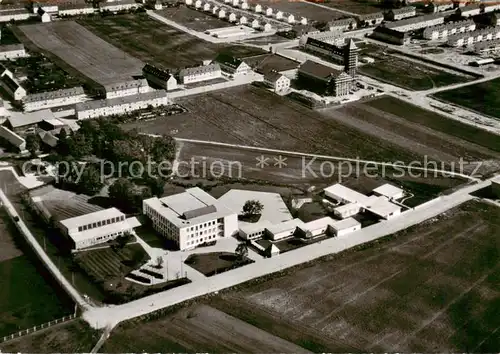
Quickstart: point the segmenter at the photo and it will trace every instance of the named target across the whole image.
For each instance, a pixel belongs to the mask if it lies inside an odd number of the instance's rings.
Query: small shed
[[[260,25],[259,21],[255,19],[256,20],[253,20],[251,24],[252,28],[259,28],[260,26]]]
[[[228,18],[229,22],[236,22],[237,20],[237,15],[235,13],[231,13]]]
[[[271,31],[272,29],[272,25],[270,23],[266,23],[263,28],[264,31],[267,32]]]
[[[254,11],[257,13],[261,13],[262,11],[262,5],[258,4],[256,6],[255,4]]]
[[[239,23],[243,25],[247,24],[248,22],[248,18],[245,16],[241,16],[239,19]]]

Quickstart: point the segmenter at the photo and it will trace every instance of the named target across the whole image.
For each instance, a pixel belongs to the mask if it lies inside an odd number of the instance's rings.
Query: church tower
[[[348,39],[347,45],[344,48],[344,68],[345,72],[349,74],[351,77],[355,77],[357,73],[357,66],[359,49],[355,44],[353,39]]]

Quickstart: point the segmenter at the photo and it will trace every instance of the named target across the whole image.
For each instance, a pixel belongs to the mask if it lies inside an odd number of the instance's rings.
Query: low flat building
[[[129,10],[136,9],[142,6],[143,5],[138,3],[134,0],[118,0],[120,1],[106,2],[100,2],[99,5],[99,11],[102,12],[106,11],[113,12],[125,11]]]
[[[402,189],[387,183],[376,188],[372,191],[377,195],[380,196],[384,196],[388,198],[390,200],[395,200],[402,199],[404,196],[404,190]]]
[[[281,240],[289,237],[293,237],[296,232],[298,227],[305,227],[303,222],[297,218],[290,220],[272,225],[266,228],[265,233],[266,237],[273,241]]]
[[[265,230],[273,224],[266,220],[255,223],[246,223],[239,227],[239,235],[242,239],[249,240],[254,240],[263,238],[265,235]]]
[[[250,66],[243,61],[233,56],[224,53],[220,53],[215,59],[214,62],[219,64],[222,71],[226,72],[235,76],[243,75],[251,71]]]
[[[7,122],[5,124],[7,127],[17,133],[22,133],[30,131],[34,132],[39,123],[45,120],[49,120],[56,119],[54,115],[51,110],[46,109],[44,110],[36,111],[27,113],[15,112],[11,112],[11,116],[7,118]]]
[[[0,126],[0,139],[6,142],[13,147],[16,152],[20,152],[21,153],[26,152],[26,143],[25,139],[21,137],[13,131],[4,126]]]
[[[222,73],[220,65],[215,63],[215,64],[204,65],[195,67],[187,68],[180,70],[178,75],[180,82],[184,84],[188,84],[205,81],[212,80],[222,77]]]
[[[395,204],[390,202],[387,197],[381,196],[370,196],[368,203],[363,205],[363,210],[371,213],[383,219],[387,220],[397,216],[401,214],[401,207]]]
[[[358,21],[360,24],[360,26],[376,26],[380,24],[384,21],[384,14],[381,12],[375,12],[377,13],[372,13],[358,16]]]
[[[359,203],[355,202],[349,202],[346,204],[344,204],[333,209],[334,215],[342,219],[348,218],[356,215],[362,211],[362,207]]]
[[[29,19],[32,15],[29,11],[23,8],[24,9],[19,9],[4,11],[0,12],[0,22],[20,21]]]
[[[63,234],[68,237],[73,244],[73,248],[78,250],[99,244],[107,242],[133,230],[133,227],[138,225],[131,224],[124,214],[114,207],[107,209],[68,219],[63,220],[58,223]]]
[[[451,35],[459,33],[471,32],[476,30],[476,23],[472,20],[464,20],[466,21],[451,22],[441,25],[428,27],[424,29],[423,34],[423,38],[430,40],[444,39]]]
[[[106,99],[111,99],[113,98],[134,95],[149,92],[150,88],[146,79],[139,79],[137,80],[130,80],[114,84],[105,85],[104,88],[106,96]]]
[[[336,238],[337,237],[344,237],[349,234],[356,231],[360,230],[362,226],[358,221],[353,218],[348,218],[343,220],[335,222],[332,226],[333,232]]]
[[[27,92],[17,81],[12,75],[8,75],[10,74],[6,72],[0,77],[0,84],[5,90],[15,101],[19,101],[25,97],[27,93]]]
[[[308,238],[315,237],[323,235],[332,233],[332,227],[336,221],[330,217],[322,217],[324,218],[317,219],[297,226],[297,233],[299,237]]]
[[[476,3],[472,4],[459,8],[456,10],[456,14],[463,17],[470,17],[478,15],[482,12],[483,12],[481,5],[482,4]]]
[[[358,203],[362,205],[368,203],[369,197],[365,195],[343,185],[338,183],[324,189],[324,194],[329,198],[337,201],[337,202],[345,204],[350,203]]]
[[[238,234],[238,219],[237,214],[228,209],[221,203],[207,193],[197,187],[188,189],[182,193],[162,198],[151,198],[143,201],[143,212],[151,221],[154,229],[166,238],[174,242],[181,250],[194,248],[207,242],[217,241],[219,239],[232,236]]]
[[[0,45],[0,60],[6,60],[15,59],[28,56],[27,55],[24,45],[22,44],[10,44],[6,45]]]
[[[156,67],[150,64],[146,64],[142,70],[143,75],[147,80],[149,82],[167,91],[173,90],[177,89],[177,80],[172,73],[168,70]]]
[[[24,111],[28,112],[38,110],[67,105],[74,104],[87,100],[87,96],[84,91],[83,87],[73,87],[75,88],[62,89],[54,91],[26,95],[22,100]]]
[[[354,79],[349,75],[343,71],[340,71],[309,60],[308,60],[299,67],[297,76],[299,84],[304,88],[313,92],[323,95],[333,96],[337,97],[347,95],[351,89]]]
[[[397,21],[416,16],[416,8],[412,6],[408,6],[402,8],[389,10],[386,14],[386,19],[392,21]]]
[[[371,37],[378,40],[392,44],[403,45],[410,43],[411,38],[408,32],[404,32],[397,29],[393,29],[382,25],[375,28],[372,32]]]
[[[158,90],[150,92],[122,97],[118,97],[110,99],[88,101],[76,104],[75,108],[77,119],[86,119],[116,115],[121,115],[142,109],[146,109],[150,106],[155,107],[163,106],[169,104],[169,100],[167,96],[167,92],[163,90]]]
[[[71,16],[86,15],[95,13],[97,9],[92,6],[92,4],[86,3],[77,2],[75,3],[61,3],[59,6],[58,15],[63,17],[66,16]]]
[[[268,85],[273,89],[275,93],[283,93],[287,92],[290,88],[290,84],[291,82],[289,78],[275,71],[273,71],[264,75],[264,82]]]
[[[451,10],[455,8],[453,1],[443,1],[434,2],[435,1],[432,2],[426,6],[426,12],[436,13]]]

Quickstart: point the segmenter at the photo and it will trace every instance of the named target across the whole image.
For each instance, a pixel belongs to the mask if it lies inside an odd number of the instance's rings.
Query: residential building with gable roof
[[[143,93],[150,91],[150,88],[146,79],[139,79],[137,80],[131,80],[113,84],[105,85],[104,88],[107,99],[132,95]]]
[[[17,81],[8,70],[0,77],[0,84],[6,91],[15,101],[19,101],[26,96],[27,92]]]
[[[275,94],[276,93],[286,93],[290,88],[290,84],[291,82],[289,78],[282,74],[276,71],[272,71],[267,73],[264,76],[264,82],[274,89]]]
[[[332,68],[309,60],[308,60],[299,67],[297,76],[300,85],[312,91],[322,95],[330,95],[338,97],[348,94],[352,87],[354,78],[344,72]]]
[[[220,53],[214,60],[214,62],[219,64],[222,70],[222,71],[226,72],[235,76],[245,74],[252,70],[249,65],[248,65],[243,61],[233,56],[224,53]]]
[[[24,110],[28,112],[38,110],[67,105],[74,104],[87,100],[87,96],[84,91],[83,87],[73,87],[75,88],[62,89],[54,91],[26,95],[22,100]]]
[[[387,20],[394,21],[402,20],[403,19],[416,16],[416,8],[412,6],[408,6],[398,9],[392,9],[387,12],[385,17]]]
[[[216,79],[221,77],[222,73],[220,65],[216,63],[211,64],[193,67],[181,69],[179,72],[178,76],[181,83],[186,84],[194,83],[204,81]]]
[[[148,82],[153,84],[168,91],[177,89],[177,80],[172,73],[168,70],[162,69],[154,66],[150,64],[146,64],[142,70],[143,75],[147,80]]]

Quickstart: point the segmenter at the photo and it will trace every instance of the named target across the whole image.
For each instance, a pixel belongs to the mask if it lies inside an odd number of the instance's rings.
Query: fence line
[[[7,341],[19,338],[25,335],[32,334],[41,330],[49,328],[57,324],[67,322],[76,318],[77,317],[76,312],[73,314],[47,322],[43,324],[39,325],[23,330],[17,332],[7,336],[3,336],[0,343],[3,343]]]

